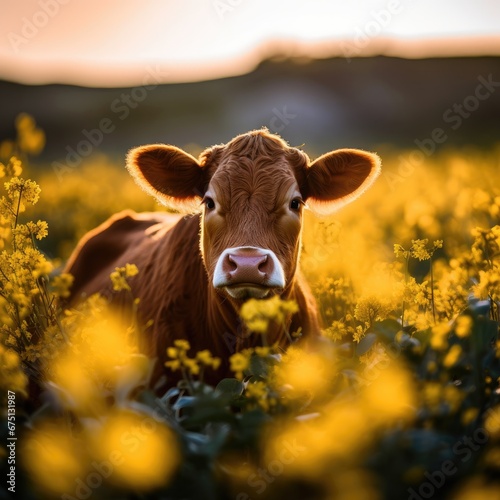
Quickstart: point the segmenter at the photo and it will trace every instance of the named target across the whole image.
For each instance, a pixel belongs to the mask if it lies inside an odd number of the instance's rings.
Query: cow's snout
[[[282,289],[285,285],[285,281],[283,269],[275,254],[270,250],[254,247],[237,247],[227,249],[221,254],[216,265],[213,282],[214,288],[224,288],[233,298],[264,297],[273,289],[277,288]]]
[[[258,249],[242,248],[233,253],[228,253],[223,260],[222,265],[222,270],[233,284],[244,283],[249,283],[264,284],[266,279],[271,275],[274,268],[273,260],[265,253]]]

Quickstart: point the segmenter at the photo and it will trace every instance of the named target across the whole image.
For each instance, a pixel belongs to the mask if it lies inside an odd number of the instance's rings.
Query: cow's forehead
[[[253,205],[259,205],[267,211],[272,211],[284,203],[289,193],[297,189],[297,182],[292,168],[284,158],[277,158],[261,157],[254,159],[233,155],[220,163],[209,184],[209,194],[215,195],[220,203],[227,208],[234,208],[241,204],[247,204],[251,199]]]
[[[231,155],[220,162],[212,177],[211,186],[220,186],[228,184],[252,191],[258,190],[265,184],[268,188],[272,187],[277,190],[281,188],[283,184],[289,185],[291,181],[295,181],[294,171],[292,167],[286,160],[284,156],[276,158],[272,158],[267,156],[262,156],[255,158],[249,158],[245,156]]]

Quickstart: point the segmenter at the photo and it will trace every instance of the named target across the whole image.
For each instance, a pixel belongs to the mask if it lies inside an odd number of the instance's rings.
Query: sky
[[[65,83],[101,87],[125,86],[206,80],[243,74],[250,71],[263,59],[271,57],[321,58],[336,56],[350,59],[361,56],[384,55],[412,58],[448,56],[500,55],[500,0],[195,0],[0,0],[3,9],[0,18],[0,79],[30,84]]]

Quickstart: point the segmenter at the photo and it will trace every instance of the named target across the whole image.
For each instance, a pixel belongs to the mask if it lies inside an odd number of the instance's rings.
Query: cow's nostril
[[[261,262],[258,265],[258,270],[264,273],[267,273],[266,269],[267,265],[268,257],[269,256],[265,255]]]
[[[235,271],[237,268],[238,267],[236,261],[235,263],[234,257],[230,254],[228,254],[227,259],[227,270],[228,272]]]

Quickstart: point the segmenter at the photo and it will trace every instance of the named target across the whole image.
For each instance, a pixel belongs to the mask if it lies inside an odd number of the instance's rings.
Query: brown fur
[[[324,155],[312,163],[304,152],[290,147],[280,138],[262,129],[235,137],[229,144],[208,148],[197,160],[177,148],[163,145],[144,146],[130,151],[126,166],[140,185],[165,204],[178,209],[198,211],[202,198],[208,196],[215,201],[215,210],[205,206],[201,212],[185,216],[124,212],[115,216],[87,235],[78,246],[67,265],[67,271],[76,276],[71,301],[80,300],[82,296],[98,292],[108,296],[123,310],[131,307],[127,295],[113,293],[109,281],[109,273],[128,262],[138,265],[139,274],[131,280],[133,295],[141,299],[139,312],[143,321],[154,320],[148,339],[144,339],[143,349],[150,355],[158,358],[158,376],[162,370],[167,348],[176,339],[187,339],[195,352],[205,348],[222,359],[222,367],[212,380],[228,375],[228,359],[234,352],[260,343],[259,337],[245,331],[238,316],[242,302],[211,286],[217,257],[228,247],[251,246],[272,250],[282,265],[286,279],[285,289],[273,292],[298,303],[300,311],[288,319],[286,327],[292,332],[301,328],[305,336],[320,334],[315,302],[298,268],[302,219],[301,210],[290,209],[290,199],[299,196],[314,209],[323,212],[330,212],[359,195],[373,182],[379,171],[379,160],[375,155],[357,150],[340,150]],[[286,347],[288,340],[284,328],[276,326],[269,333],[269,342]]]

